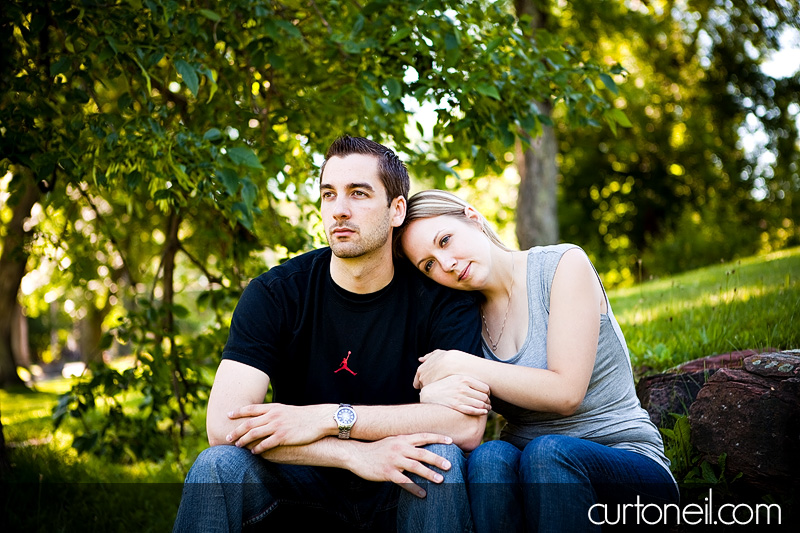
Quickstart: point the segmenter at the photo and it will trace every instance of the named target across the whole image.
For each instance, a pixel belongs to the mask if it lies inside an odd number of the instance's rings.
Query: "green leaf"
[[[220,22],[221,18],[218,14],[213,11],[206,9],[200,9],[199,11],[202,15],[211,20],[215,22]]]
[[[540,122],[544,125],[549,127],[553,127],[555,125],[554,124],[550,116],[545,114],[538,114],[537,117]]]
[[[411,34],[413,29],[407,26],[402,28],[398,31],[387,41],[386,45],[391,45],[397,43]]]
[[[609,74],[601,73],[599,77],[604,84],[610,91],[616,95],[619,95],[619,90],[616,84]]]
[[[488,96],[497,100],[502,100],[496,86],[488,83],[481,83],[476,88],[477,92],[484,96]]]
[[[364,17],[360,13],[357,17],[351,32],[351,37],[358,35],[363,29],[365,21]]]
[[[390,99],[396,99],[401,97],[402,93],[402,87],[400,82],[395,78],[389,78],[386,83],[386,87],[388,91]]]
[[[204,133],[203,139],[209,141],[215,141],[219,140],[222,136],[221,131],[216,128],[211,128]]]
[[[719,481],[712,468],[709,462],[705,461],[701,464],[702,475],[703,479],[707,482],[712,483],[716,483]]]
[[[255,169],[264,169],[255,153],[250,148],[242,147],[235,147],[227,150],[227,153],[230,158],[235,164],[244,166]]]
[[[274,23],[288,33],[290,36],[302,39],[302,35],[298,28],[290,22],[285,20],[278,20]]]
[[[189,316],[189,311],[185,306],[178,304],[174,304],[173,307],[173,311],[174,315],[181,319],[183,319]]]
[[[217,169],[216,174],[225,187],[227,193],[231,196],[235,195],[239,187],[239,180],[238,176],[234,170],[229,168]]]
[[[612,132],[615,137],[617,136],[617,125],[615,121],[610,115],[610,114],[607,113],[603,115],[606,122],[609,126]]]
[[[104,333],[98,346],[98,349],[102,351],[106,350],[111,347],[115,336],[109,332]]]
[[[242,179],[242,199],[244,203],[248,208],[248,211],[254,205],[257,198],[257,187],[248,179]]]
[[[112,36],[108,35],[105,38],[107,42],[115,54],[119,54],[118,45],[116,41]]]
[[[197,96],[199,88],[199,80],[196,69],[183,60],[178,60],[174,63],[177,71],[181,76],[188,87],[194,96]]]
[[[486,47],[486,53],[490,53],[496,49],[503,41],[505,37],[497,37],[488,43]]]
[[[68,71],[71,63],[71,58],[68,56],[64,56],[50,66],[50,76],[53,77]]]
[[[632,127],[631,122],[622,110],[615,107],[612,112],[613,117],[619,125],[629,128]]]
[[[253,219],[251,211],[247,207],[244,203],[240,202],[233,203],[232,209],[235,213],[237,210],[240,214],[239,220],[249,231],[253,232]]]
[[[205,67],[201,67],[198,71],[206,76],[210,87],[209,97],[206,103],[210,103],[219,86],[214,78],[213,72],[209,68]]]

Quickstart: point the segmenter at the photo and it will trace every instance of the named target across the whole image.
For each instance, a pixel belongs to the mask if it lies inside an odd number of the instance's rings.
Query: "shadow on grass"
[[[0,519],[0,531],[17,532],[64,532],[81,531],[114,532],[118,531],[157,532],[171,531],[180,500],[182,488],[181,482],[138,482],[132,477],[119,472],[110,465],[103,482],[92,482],[100,476],[83,464],[62,456],[59,451],[48,446],[27,446],[9,450],[13,469],[0,483],[0,504],[4,510]]]

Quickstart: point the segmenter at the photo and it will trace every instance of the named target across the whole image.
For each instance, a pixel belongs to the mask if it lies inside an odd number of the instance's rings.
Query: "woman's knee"
[[[571,477],[580,470],[581,440],[576,438],[563,435],[545,435],[532,440],[523,450],[520,460],[520,471],[525,483],[547,482],[553,477],[563,479],[564,472],[572,472]]]

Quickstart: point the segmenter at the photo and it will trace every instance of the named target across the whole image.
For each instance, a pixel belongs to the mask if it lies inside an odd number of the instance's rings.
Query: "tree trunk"
[[[542,134],[537,138],[532,140],[530,149],[523,150],[520,142],[518,146],[516,162],[520,180],[517,208],[516,231],[518,242],[521,250],[537,245],[554,244],[558,242],[557,191],[557,174],[558,170],[556,162],[557,148],[555,133],[552,127],[542,125]],[[514,0],[517,17],[530,16],[531,20],[527,34],[529,38],[536,29],[545,27],[546,21],[545,11],[539,9],[535,0]],[[549,102],[535,102],[541,114],[550,116],[553,111]]]
[[[39,200],[40,191],[33,179],[25,171],[23,193],[19,196],[17,204],[13,206],[12,218],[7,225],[0,262],[0,387],[7,387],[11,385],[24,385],[17,373],[12,344],[13,315],[17,306],[17,298],[21,281],[25,274],[28,255],[26,244],[30,234],[24,230],[24,220],[30,216],[32,206]]]
[[[80,331],[79,342],[81,357],[86,364],[95,363],[103,363],[103,354],[100,346],[103,335],[102,325],[105,318],[110,311],[111,307],[107,302],[102,308],[98,308],[93,302],[89,302],[87,315],[80,321],[79,333]]]
[[[180,250],[179,229],[181,222],[181,216],[176,210],[169,215],[167,238],[165,246],[163,263],[164,267],[163,288],[164,305],[166,309],[166,313],[164,325],[164,331],[168,339],[169,346],[167,357],[172,366],[171,375],[174,396],[179,408],[180,416],[176,421],[177,428],[180,436],[184,437],[185,423],[188,419],[185,409],[184,400],[182,392],[184,381],[180,356],[177,352],[173,343],[174,333],[174,314],[173,310],[174,300],[174,275],[176,254]]]

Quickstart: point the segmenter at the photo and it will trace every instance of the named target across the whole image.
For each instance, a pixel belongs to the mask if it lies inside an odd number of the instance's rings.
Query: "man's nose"
[[[349,205],[346,199],[342,198],[337,198],[335,201],[332,212],[332,216],[337,220],[342,219],[346,219],[350,217],[350,212]]]

